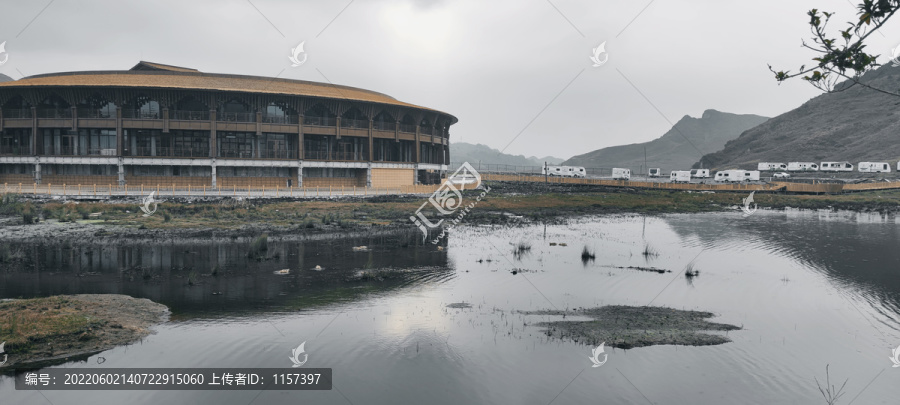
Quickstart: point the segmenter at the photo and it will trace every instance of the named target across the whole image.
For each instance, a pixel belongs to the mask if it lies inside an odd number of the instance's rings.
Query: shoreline
[[[170,200],[159,203],[159,212],[146,218],[141,215],[139,200],[126,198],[94,202],[29,199],[18,196],[5,197],[0,205],[0,241],[30,241],[54,238],[99,240],[146,239],[252,238],[265,233],[271,237],[287,239],[403,231],[419,232],[409,218],[427,199],[419,195],[361,198],[303,199],[234,199],[230,197],[214,197]],[[489,193],[466,216],[465,223],[472,225],[514,225],[524,222],[562,222],[568,219],[588,215],[622,214],[651,215],[678,213],[735,212],[742,203],[745,193],[718,193],[623,189],[598,186],[555,184],[499,183],[493,182]],[[784,209],[848,211],[863,213],[900,214],[900,191],[882,192],[878,191],[839,195],[794,195],[774,193],[755,194],[755,204],[767,211]],[[474,200],[479,190],[465,192],[464,198]]]

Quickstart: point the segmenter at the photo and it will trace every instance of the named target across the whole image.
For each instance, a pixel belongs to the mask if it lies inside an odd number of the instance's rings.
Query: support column
[[[368,148],[369,152],[368,161],[371,162],[374,160],[374,120],[369,118],[368,133],[368,144],[369,142]],[[369,166],[371,169],[371,164]]]
[[[32,125],[32,155],[37,156],[39,151],[38,144],[40,137],[38,133],[38,121],[36,111],[36,107],[31,107]]]
[[[125,185],[126,184],[125,175],[124,163],[124,159],[121,155],[118,158],[118,165],[117,163],[118,171],[118,183],[120,187]]]
[[[210,110],[210,146],[209,157],[213,158],[217,156],[217,132],[216,125],[217,119],[215,110]]]
[[[116,109],[116,156],[120,157],[123,156],[124,142],[122,116],[122,111],[121,107],[117,106]],[[124,182],[124,179],[120,178],[120,182]]]
[[[216,186],[217,188],[216,163],[216,159],[212,157],[211,162],[211,187],[215,188]]]
[[[372,162],[367,163],[366,187],[372,187]]]
[[[300,114],[298,118],[298,144],[297,148],[298,154],[298,160],[304,160],[304,133],[303,129],[304,115]],[[301,165],[302,168],[302,162]]]
[[[169,133],[169,110],[167,107],[162,109],[163,125],[162,133]]]
[[[297,187],[302,189],[303,185],[303,164],[302,160],[299,164],[297,172]]]
[[[399,136],[400,126],[400,122],[398,119],[395,123],[395,142],[399,142],[400,140]]]
[[[36,158],[35,168],[33,176],[34,176],[34,180],[35,184],[41,184],[41,166],[39,158]]]
[[[336,139],[340,139],[341,135],[341,117],[339,116],[337,117],[336,118]]]
[[[71,129],[74,131],[78,131],[78,122],[77,107],[72,105],[71,109],[72,121],[72,125]]]
[[[417,163],[421,163],[421,152],[420,133],[420,129],[419,125],[416,125],[415,138],[415,162]]]

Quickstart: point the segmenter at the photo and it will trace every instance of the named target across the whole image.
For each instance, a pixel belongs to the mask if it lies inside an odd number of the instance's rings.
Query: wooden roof
[[[385,94],[353,87],[308,81],[252,76],[206,73],[193,69],[142,61],[127,71],[93,71],[56,73],[31,76],[15,81],[0,83],[0,91],[7,88],[52,87],[98,87],[121,88],[148,88],[227,91],[329,98],[368,102],[408,107],[436,112],[450,116],[454,124],[458,120],[452,115],[425,107],[399,101]]]
[[[163,71],[186,72],[199,72],[197,69],[180,67],[176,66],[162,64],[151,62],[141,61],[129,70],[134,71]]]

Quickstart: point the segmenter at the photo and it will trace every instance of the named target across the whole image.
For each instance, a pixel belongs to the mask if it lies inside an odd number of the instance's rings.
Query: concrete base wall
[[[115,176],[67,175],[47,175],[43,175],[40,184],[45,185],[49,184],[54,185],[71,185],[71,186],[95,184],[100,185],[118,185],[119,178]],[[28,182],[34,182],[32,178]]]
[[[334,187],[332,188],[348,187],[365,187],[366,183],[365,178],[365,172],[363,172],[363,176],[339,178],[319,177],[305,177],[303,180],[303,188],[313,188],[317,187],[321,188]]]
[[[34,179],[32,175],[24,174],[0,174],[0,184],[4,183],[8,183],[8,187],[12,187],[15,183],[16,187],[20,182],[24,185],[30,185],[34,183]]]
[[[372,176],[372,187],[379,188],[406,186],[414,185],[416,181],[416,173],[415,169],[407,169],[371,168]]]
[[[288,181],[293,180],[292,183],[293,187],[297,187],[296,180],[288,177],[283,178],[281,177],[218,177],[217,180],[218,187],[225,189],[237,187],[238,188],[245,188],[250,187],[257,188],[261,187],[270,188],[278,187],[284,189],[288,188]]]
[[[193,187],[211,187],[211,177],[168,176],[139,176],[125,175],[125,181],[129,188],[135,187],[146,186],[155,188],[158,184],[161,187],[171,187],[173,184],[177,187],[185,187],[189,185]],[[97,183],[101,185],[106,183]]]

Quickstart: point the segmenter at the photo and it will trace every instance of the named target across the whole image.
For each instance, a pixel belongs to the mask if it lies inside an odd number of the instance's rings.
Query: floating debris
[[[463,309],[468,308],[472,308],[472,304],[464,302],[459,302],[461,303],[452,303],[447,305],[446,307],[450,308]]]
[[[557,243],[555,242],[550,242],[549,245],[552,246],[557,246]]]
[[[290,269],[282,269],[280,270],[274,271],[274,274],[279,275],[285,275],[290,274]]]
[[[444,249],[444,247],[442,246],[438,246],[437,249],[439,251],[443,251]]]
[[[654,272],[662,274],[665,273],[671,273],[671,270],[661,269],[653,267],[630,266],[624,266],[626,267],[618,266],[607,266],[610,267],[620,269],[628,269],[641,271]]]
[[[324,268],[319,265],[316,265],[313,269],[313,270],[318,271],[322,271]]]
[[[356,246],[351,249],[355,252],[364,252],[369,251],[368,247],[366,246]]]

